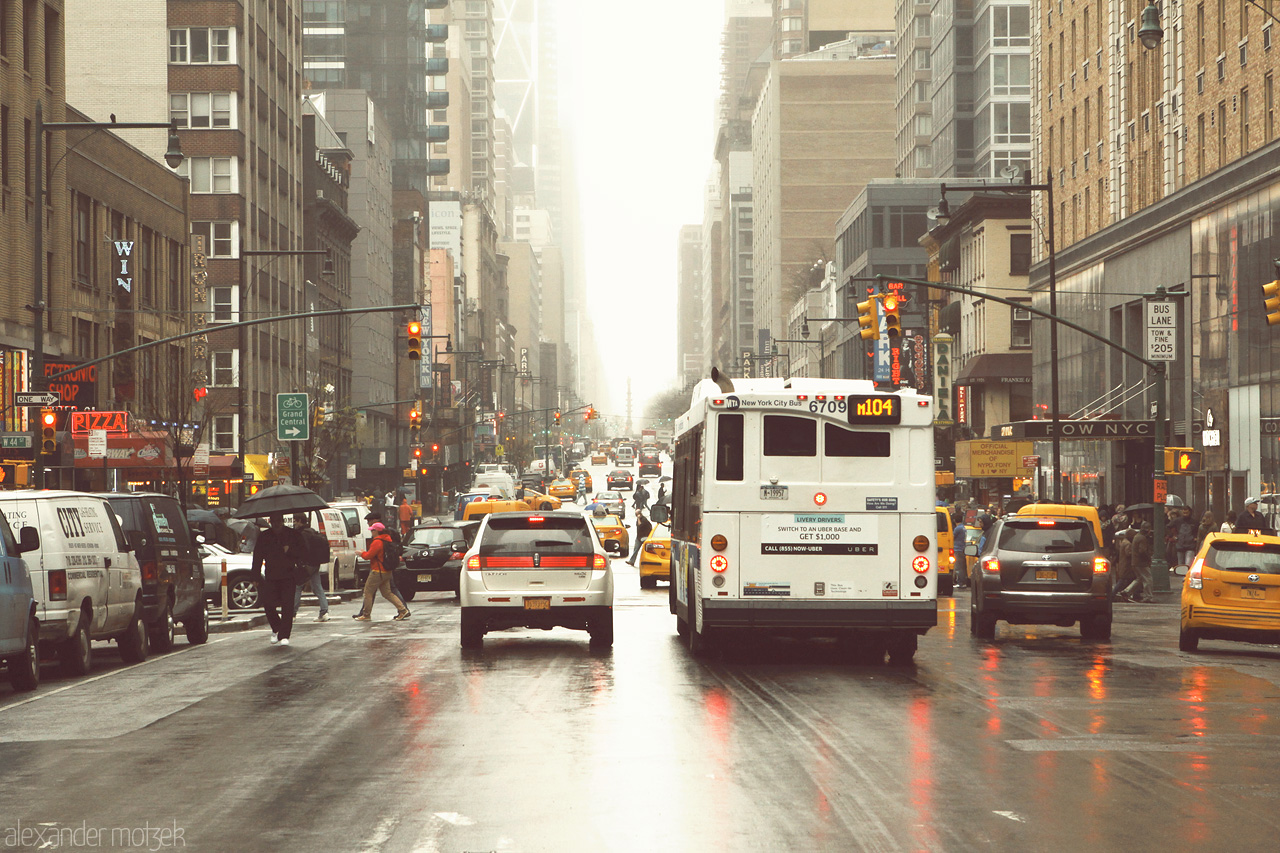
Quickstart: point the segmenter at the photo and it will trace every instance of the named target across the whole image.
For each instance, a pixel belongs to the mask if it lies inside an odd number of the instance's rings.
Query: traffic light
[[[1168,447],[1164,448],[1165,456],[1165,473],[1172,475],[1182,475],[1198,473],[1202,470],[1202,452],[1191,448],[1183,447]]]
[[[439,449],[439,444],[434,442],[431,446],[432,461],[434,462],[438,459]]]
[[[41,410],[41,425],[42,433],[41,452],[46,455],[52,455],[57,453],[58,447],[56,436],[56,423],[57,419],[56,412],[52,409],[46,408]]]
[[[554,411],[554,420],[557,425],[561,424],[562,415],[560,411]]]
[[[860,328],[860,335],[863,340],[879,340],[879,326],[877,312],[878,296],[872,295],[868,300],[857,304],[858,316],[858,321]]]
[[[409,413],[409,433],[411,441],[416,441],[419,436],[421,424],[421,412],[416,409],[412,409]]]
[[[407,325],[407,355],[412,360],[421,360],[422,356],[422,342],[421,338],[422,330],[422,324],[417,321],[410,321]]]
[[[885,314],[886,330],[886,334],[888,338],[892,339],[900,337],[902,333],[901,323],[899,315],[899,298],[893,295],[886,295],[883,300],[883,307]]]
[[[1280,324],[1280,279],[1263,285],[1264,304],[1267,311],[1267,321],[1268,325]],[[1278,274],[1280,274],[1280,269],[1277,269]]]
[[[320,427],[324,421],[324,410],[322,406],[318,405],[315,408],[313,415],[313,426]]]

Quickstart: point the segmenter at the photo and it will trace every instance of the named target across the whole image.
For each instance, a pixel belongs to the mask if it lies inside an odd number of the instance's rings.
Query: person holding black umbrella
[[[269,527],[258,536],[253,551],[251,571],[255,575],[261,574],[260,591],[268,622],[273,632],[270,643],[289,646],[294,614],[294,604],[298,567],[303,565],[305,547],[298,532],[285,526],[282,513],[276,512],[269,515]]]

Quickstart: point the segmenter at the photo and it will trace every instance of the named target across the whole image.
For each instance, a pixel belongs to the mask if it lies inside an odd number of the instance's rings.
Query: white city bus
[[[911,390],[879,391],[871,381],[811,378],[730,380],[719,377],[696,385],[690,409],[677,421],[672,498],[671,608],[680,634],[698,655],[724,630],[741,629],[799,636],[834,636],[865,658],[907,663],[913,658],[918,637],[937,623],[937,567],[932,400]]]

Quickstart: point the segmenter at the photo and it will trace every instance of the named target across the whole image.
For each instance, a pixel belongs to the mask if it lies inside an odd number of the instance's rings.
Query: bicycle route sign
[[[309,395],[305,393],[278,393],[277,398],[277,440],[282,441],[309,441],[310,420],[309,413]]]

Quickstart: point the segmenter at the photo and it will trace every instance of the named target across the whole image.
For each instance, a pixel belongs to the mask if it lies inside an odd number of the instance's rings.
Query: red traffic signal
[[[413,455],[415,459],[421,459],[422,455],[422,448],[416,446],[413,450]]]
[[[56,435],[57,414],[54,409],[42,409],[40,418],[41,428],[41,452],[46,455],[56,454],[58,450]]]
[[[422,324],[418,321],[409,321],[406,328],[407,340],[407,355],[412,360],[420,360],[422,356],[422,343],[421,339],[422,331]]]

